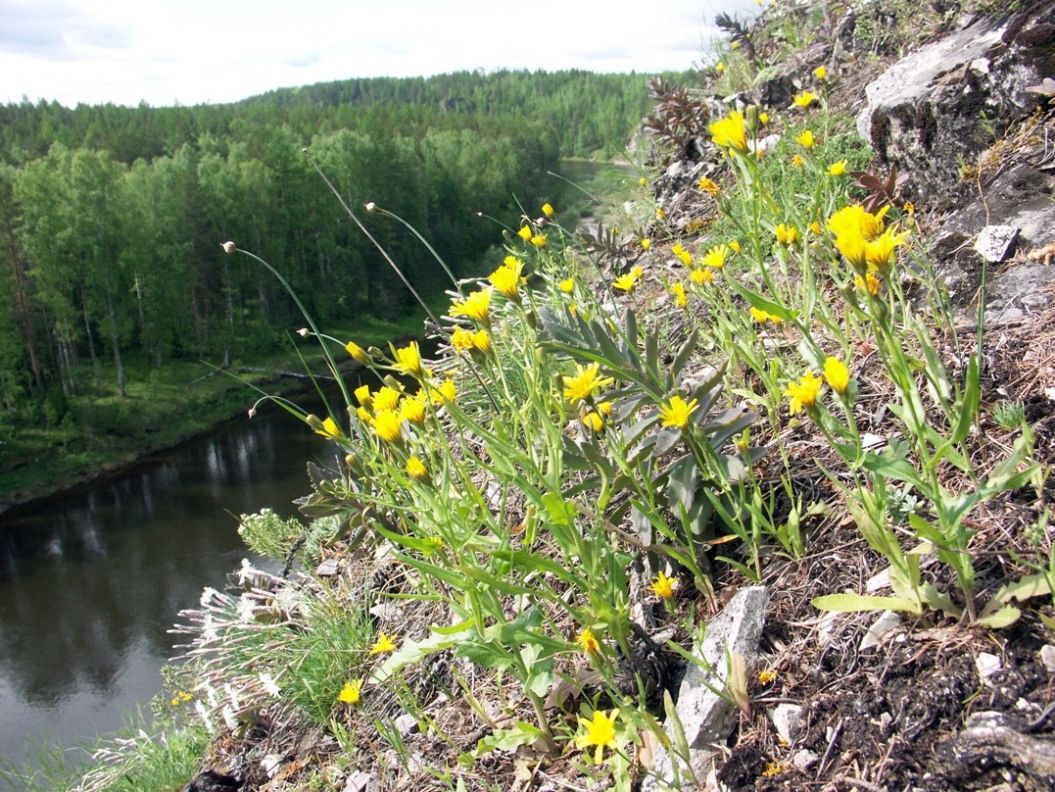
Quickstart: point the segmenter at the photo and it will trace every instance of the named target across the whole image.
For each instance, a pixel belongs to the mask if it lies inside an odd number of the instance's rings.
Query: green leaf
[[[968,365],[965,377],[965,390],[960,405],[960,413],[951,437],[951,443],[960,443],[967,435],[976,418],[980,403],[980,384],[979,367],[976,355],[972,353]]]
[[[559,493],[551,492],[543,496],[542,501],[550,520],[558,525],[567,526],[572,526],[575,515],[575,509],[573,504],[565,500],[563,496]]]
[[[538,727],[524,721],[517,721],[514,728],[495,731],[479,740],[475,754],[478,758],[492,751],[497,750],[512,752],[520,747],[533,744],[542,737],[542,732]]]
[[[988,615],[979,617],[974,623],[979,626],[991,629],[1000,629],[1008,626],[1016,622],[1021,617],[1021,611],[1015,606],[1008,604]]]
[[[915,615],[920,615],[921,611],[919,604],[907,599],[899,597],[877,596],[862,595],[850,592],[828,595],[815,598],[812,602],[813,606],[821,610],[839,612],[859,612],[879,610],[890,610],[911,613]]]
[[[735,291],[748,302],[751,306],[777,317],[785,322],[796,322],[798,311],[790,310],[778,304],[743,286],[731,277],[729,281]]]

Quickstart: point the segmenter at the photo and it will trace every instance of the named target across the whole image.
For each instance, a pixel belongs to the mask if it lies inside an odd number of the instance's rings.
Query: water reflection
[[[195,605],[204,586],[220,586],[246,552],[237,535],[236,515],[269,507],[286,516],[296,513],[291,501],[308,491],[305,464],[311,458],[329,463],[325,444],[282,410],[235,423],[204,441],[148,461],[138,472],[94,490],[24,512],[0,516],[0,756],[20,760],[28,742],[47,737],[67,746],[122,725],[122,714],[160,689],[159,667],[174,651],[168,630],[180,609]]]

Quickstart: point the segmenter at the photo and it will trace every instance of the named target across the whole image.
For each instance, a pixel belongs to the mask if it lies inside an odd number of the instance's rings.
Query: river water
[[[248,553],[237,533],[237,515],[268,507],[287,517],[297,513],[292,501],[310,491],[305,469],[307,460],[325,461],[331,447],[288,413],[268,404],[252,419],[235,420],[204,439],[145,460],[139,468],[118,480],[16,512],[0,515],[0,756],[21,763],[44,741],[70,748],[89,744],[93,736],[122,727],[128,714],[161,690],[160,668],[173,654],[174,636],[167,633],[181,609],[195,606],[205,586],[222,588],[228,575]]]

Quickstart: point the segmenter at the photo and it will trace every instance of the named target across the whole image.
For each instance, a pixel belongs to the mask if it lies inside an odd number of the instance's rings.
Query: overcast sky
[[[687,69],[704,59],[715,36],[714,15],[722,10],[742,17],[756,13],[756,0],[566,0],[559,2],[540,0],[243,0],[0,0],[0,103],[45,99],[73,106],[80,102],[134,105],[144,101],[155,106],[236,101],[275,88],[356,77],[426,75],[469,69],[580,69],[642,73]]]

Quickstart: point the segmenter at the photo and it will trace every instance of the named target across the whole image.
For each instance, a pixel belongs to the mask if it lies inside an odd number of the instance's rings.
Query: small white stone
[[[817,754],[807,749],[803,749],[795,753],[791,760],[792,764],[798,769],[803,771],[807,770],[816,764],[820,760]]]
[[[974,247],[975,251],[985,260],[991,263],[998,263],[1005,260],[1011,247],[1019,235],[1019,227],[1007,225],[990,225],[982,229],[977,238]]]
[[[1039,654],[1042,663],[1049,674],[1055,674],[1055,645],[1047,644],[1042,647]]]
[[[869,628],[860,643],[859,648],[861,650],[872,648],[878,645],[885,636],[900,625],[901,619],[900,615],[894,611],[884,610]]]
[[[770,714],[775,727],[780,737],[789,744],[795,741],[801,731],[803,723],[802,707],[794,704],[783,703],[774,708]]]
[[[394,720],[394,725],[401,735],[406,736],[415,733],[418,729],[418,721],[414,716],[408,713],[404,713]]]
[[[976,667],[983,684],[989,684],[988,679],[1001,670],[1002,666],[1001,659],[997,656],[989,653],[981,652],[976,658]]]

